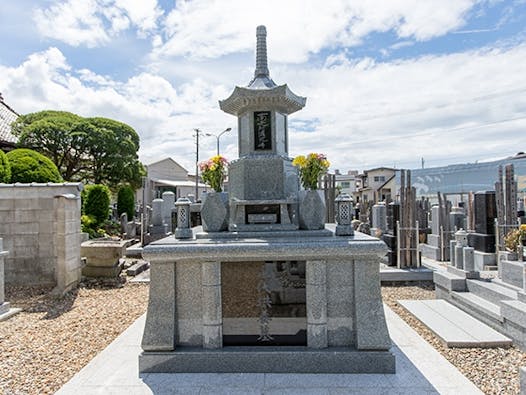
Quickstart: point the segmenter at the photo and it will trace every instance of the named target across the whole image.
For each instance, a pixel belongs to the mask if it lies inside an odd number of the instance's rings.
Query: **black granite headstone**
[[[496,198],[495,191],[483,191],[474,193],[474,204],[475,226],[475,233],[495,235],[495,230],[494,221],[496,217]]]
[[[396,224],[400,219],[400,204],[393,202],[392,202],[387,205],[386,211],[387,221],[387,232],[391,234],[396,235]]]

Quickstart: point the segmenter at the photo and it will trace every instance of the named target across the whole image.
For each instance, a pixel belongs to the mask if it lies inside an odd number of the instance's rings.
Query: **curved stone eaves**
[[[269,89],[253,89],[236,86],[232,94],[226,99],[219,102],[221,110],[233,115],[238,116],[251,108],[260,109],[267,107],[270,109],[274,109],[284,114],[290,114],[300,110],[306,105],[306,98],[294,94],[285,84]]]

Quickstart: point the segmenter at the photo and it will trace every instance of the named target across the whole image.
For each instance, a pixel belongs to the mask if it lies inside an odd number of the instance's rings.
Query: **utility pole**
[[[195,172],[195,197],[196,203],[198,199],[199,201],[199,193],[198,189],[199,175],[199,137],[200,133],[202,133],[199,129],[195,128],[194,131],[195,131],[196,143],[195,141],[196,147],[196,151]]]

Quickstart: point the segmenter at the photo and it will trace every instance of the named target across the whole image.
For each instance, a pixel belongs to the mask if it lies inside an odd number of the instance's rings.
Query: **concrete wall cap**
[[[0,188],[11,188],[15,187],[16,188],[39,187],[51,187],[55,188],[62,187],[76,187],[80,191],[82,191],[84,187],[82,183],[69,182],[61,183],[38,183],[32,182],[34,183],[18,183],[10,184],[0,183]]]

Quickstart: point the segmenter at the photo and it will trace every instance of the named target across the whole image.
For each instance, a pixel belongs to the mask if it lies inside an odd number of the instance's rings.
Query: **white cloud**
[[[175,10],[170,12],[165,21],[167,40],[154,52],[158,56],[191,56],[199,58],[212,58],[240,51],[247,51],[253,48],[255,25],[264,24],[268,27],[269,57],[276,61],[300,63],[308,59],[309,54],[318,52],[324,48],[330,48],[341,45],[350,46],[359,44],[365,36],[373,32],[386,32],[392,30],[401,38],[423,41],[445,34],[462,26],[466,13],[475,5],[475,0],[453,0],[437,2],[430,0],[394,0],[381,3],[370,1],[327,0],[323,2],[299,0],[254,2],[243,0],[232,0],[227,2],[216,0],[177,1]],[[294,15],[294,23],[290,22]]]
[[[39,31],[43,36],[61,41],[73,46],[84,45],[88,47],[95,47],[108,44],[111,38],[133,26],[137,28],[137,32],[140,37],[145,37],[157,29],[157,20],[162,14],[156,0],[127,1],[123,0],[65,0],[58,1],[46,9],[38,8],[33,12],[33,18]]]
[[[526,84],[523,77],[523,66],[526,62],[526,43],[522,45],[492,48],[439,56],[428,56],[401,61],[379,62],[369,58],[353,59],[343,52],[333,56],[320,66],[310,65],[270,65],[273,78],[278,84],[287,82],[295,93],[307,97],[307,107],[289,117],[289,140],[291,156],[315,151],[327,153],[334,167],[343,171],[352,168],[364,169],[381,165],[417,168],[422,156],[428,166],[498,156],[503,157],[526,149]],[[34,54],[17,67],[0,66],[0,86],[5,99],[16,110],[21,113],[52,109],[68,110],[84,116],[105,116],[126,122],[136,129],[141,137],[141,159],[147,163],[170,155],[192,172],[195,155],[193,128],[199,128],[206,132],[217,133],[231,126],[234,130],[221,138],[221,152],[231,159],[237,157],[236,118],[220,112],[217,101],[228,97],[236,84],[244,85],[249,79],[237,72],[214,68],[210,73],[175,84],[170,78],[143,71],[122,82],[86,69],[76,70],[70,66],[62,53],[54,47],[42,52]],[[200,146],[202,159],[215,153],[215,139],[203,137]]]

